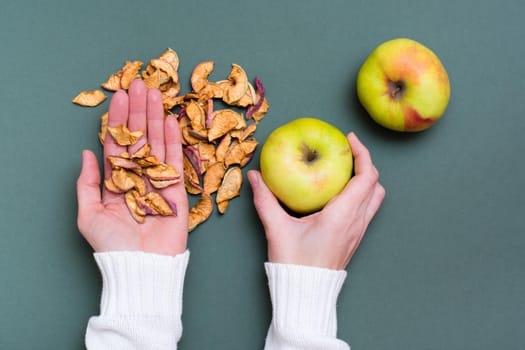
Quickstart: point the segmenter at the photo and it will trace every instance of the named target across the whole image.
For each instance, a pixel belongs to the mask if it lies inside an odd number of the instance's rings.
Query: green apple
[[[351,147],[345,135],[336,127],[322,120],[314,118],[299,118],[276,128],[269,136],[261,149],[260,162],[261,172],[264,182],[280,202],[293,211],[300,214],[307,214],[322,209],[330,199],[340,193],[351,177],[353,166],[353,159]]]
[[[427,129],[440,119],[446,110],[450,96],[450,84],[447,72],[438,57],[427,47],[413,40],[405,38],[399,38],[382,43],[368,57],[360,68],[357,79],[357,92],[359,100],[370,116],[378,123],[387,128],[398,131],[416,132]]]

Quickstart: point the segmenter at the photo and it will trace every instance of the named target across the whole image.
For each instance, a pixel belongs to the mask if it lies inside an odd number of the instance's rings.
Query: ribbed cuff
[[[296,265],[272,263],[265,263],[265,267],[268,278],[270,294],[273,308],[273,317],[272,322],[275,327],[283,329],[294,329],[299,331],[322,336],[335,337],[337,332],[336,302],[346,277],[346,270],[339,271],[322,268]]]
[[[102,275],[103,283],[100,311],[100,316],[162,316],[171,317],[182,314],[182,300],[184,279],[189,257],[189,251],[175,256],[169,256],[133,251],[114,251],[116,252],[95,253],[94,256]]]

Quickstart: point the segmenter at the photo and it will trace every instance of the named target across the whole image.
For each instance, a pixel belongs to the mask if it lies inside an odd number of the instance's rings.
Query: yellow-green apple
[[[344,188],[352,175],[353,159],[351,147],[345,135],[336,127],[320,119],[307,117],[297,119],[287,123],[273,130],[265,142],[261,150],[260,161],[261,174],[265,183],[278,200],[286,207],[299,214],[307,214],[318,210],[325,206],[327,202]]]
[[[430,49],[418,42],[407,38],[398,38],[383,43],[375,48],[360,68],[357,79],[357,92],[359,100],[368,113],[377,123],[392,130],[413,132],[425,130],[439,120],[446,110],[450,96],[450,84],[447,72],[440,60]]]

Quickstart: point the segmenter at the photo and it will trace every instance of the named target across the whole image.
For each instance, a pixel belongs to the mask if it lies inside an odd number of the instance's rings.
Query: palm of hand
[[[166,217],[158,216],[148,216],[144,223],[137,223],[130,214],[122,196],[111,192],[104,188],[101,198],[100,191],[100,178],[97,160],[92,152],[86,150],[83,154],[82,170],[77,183],[78,203],[78,226],[84,237],[97,252],[119,250],[136,250],[167,255],[174,255],[184,252],[187,246],[188,224],[188,202],[183,182],[171,186],[160,191],[163,196],[176,203],[178,215]],[[104,145],[104,160],[109,155],[118,155],[126,151],[133,152],[147,142],[151,145],[151,152],[161,161],[174,166],[178,171],[182,171],[182,154],[180,132],[175,118],[165,118],[159,90],[147,90],[143,82],[138,80],[132,83],[129,89],[129,96],[123,91],[116,92],[110,104],[108,125],[113,127],[124,124],[131,130],[144,130],[148,139],[127,148],[117,145],[111,137],[106,137]],[[105,161],[104,169],[107,178],[111,171],[110,165]]]
[[[90,214],[85,219],[88,223],[83,235],[96,251],[135,250],[168,255],[175,255],[185,250],[187,231],[183,222],[181,217],[164,217],[156,216],[148,217],[143,224],[137,223],[131,216],[124,201],[118,199],[109,203],[101,203],[95,207],[86,209]]]

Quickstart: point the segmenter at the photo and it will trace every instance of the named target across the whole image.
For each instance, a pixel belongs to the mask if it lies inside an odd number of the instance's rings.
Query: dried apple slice
[[[151,147],[149,143],[145,143],[144,145],[139,148],[136,152],[132,154],[130,158],[134,159],[138,159],[143,158],[150,156]]]
[[[180,85],[178,84],[174,84],[176,85],[170,87],[165,91],[162,94],[163,106],[165,111],[168,112],[174,107],[181,103],[181,98],[177,95],[180,91]]]
[[[252,136],[255,132],[257,127],[257,124],[255,123],[250,123],[247,127],[243,129],[239,139],[241,141],[245,141],[248,137]]]
[[[248,119],[252,118],[252,115],[260,110],[263,103],[265,99],[265,88],[261,81],[257,76],[254,81],[254,82],[256,86],[256,91],[255,93],[256,101],[253,106],[249,107],[246,113],[246,119]],[[267,105],[266,108],[268,107]]]
[[[122,69],[122,74],[120,80],[120,87],[123,89],[128,89],[131,83],[134,79],[141,78],[138,74],[143,64],[143,62],[139,61],[127,61]]]
[[[132,132],[124,125],[122,124],[117,127],[108,127],[107,129],[118,145],[123,146],[127,146],[135,144],[139,138],[143,136],[144,132],[139,130],[139,131]]]
[[[208,130],[211,126],[211,124],[214,114],[214,106],[213,99],[211,98],[207,100],[206,120],[206,127]]]
[[[199,178],[199,180],[201,180],[202,174],[205,170],[203,166],[201,157],[200,153],[197,148],[194,147],[190,145],[186,145],[188,146],[183,147],[183,153],[188,159],[191,163],[197,174]]]
[[[237,101],[233,103],[234,106],[243,107],[247,107],[255,104],[256,102],[256,92],[253,86],[248,81],[248,88],[243,96]]]
[[[246,73],[243,68],[236,64],[232,64],[232,69],[227,79],[228,79],[229,83],[224,90],[223,101],[228,104],[232,105],[239,100],[244,96],[248,88],[248,79]]]
[[[146,196],[142,196],[136,191],[131,189],[130,193],[132,193],[137,205],[139,209],[136,211],[140,214],[145,215],[143,216],[150,215],[158,215],[158,212],[157,212],[147,203]]]
[[[203,183],[203,187],[205,192],[211,194],[217,191],[222,182],[222,180],[226,172],[226,168],[223,162],[215,162],[209,166],[204,176]]]
[[[190,81],[193,91],[200,92],[208,83],[208,77],[212,72],[214,68],[214,61],[206,61],[198,64],[194,69],[191,76]]]
[[[118,73],[111,74],[107,80],[107,81],[101,84],[101,87],[109,91],[116,91],[120,89],[121,87],[120,83],[121,75],[121,71],[120,74]]]
[[[200,177],[201,175],[196,167],[186,155],[184,155],[183,158],[184,178],[186,191],[191,194],[199,194],[203,192],[203,189],[200,184]]]
[[[126,192],[122,190],[115,185],[111,177],[108,178],[104,180],[104,185],[107,190],[114,193],[119,194]]]
[[[100,143],[103,144],[104,144],[105,138],[107,133],[108,121],[109,114],[110,113],[106,112],[102,114],[100,118],[100,131],[98,135]]]
[[[226,133],[228,134],[224,135],[217,146],[216,151],[216,157],[217,161],[224,161],[225,158],[229,148],[230,147],[232,138],[230,133]]]
[[[83,91],[78,94],[72,101],[74,103],[81,106],[91,107],[95,107],[101,103],[107,98],[103,91],[99,90],[93,90],[89,91]]]
[[[108,156],[107,158],[113,168],[122,168],[130,170],[136,170],[136,169],[140,170],[141,166],[129,159],[123,157],[113,156]]]
[[[244,153],[239,141],[238,140],[234,140],[231,144],[226,154],[225,155],[224,162],[227,167],[233,164],[239,164],[243,157],[244,157]]]
[[[239,164],[239,165],[242,169],[244,167],[252,160],[255,153],[256,152],[254,152],[246,154]]]
[[[142,177],[131,171],[121,168],[117,169],[113,169],[111,174],[111,178],[113,183],[116,187],[122,191],[128,191],[132,189],[135,189],[142,195],[146,193],[146,184]]]
[[[259,109],[251,114],[251,118],[252,118],[257,122],[258,122],[263,119],[267,112],[268,112],[269,106],[268,102],[266,98],[264,98]]]
[[[217,98],[223,98],[224,92],[222,86],[216,83],[210,82],[208,82],[206,86],[205,86],[200,90],[199,91],[199,97],[198,101],[200,102],[204,102],[210,99]]]
[[[205,142],[204,141],[194,145],[194,147],[198,152],[200,156],[201,162],[201,172],[203,173],[207,170],[208,166],[216,161],[215,152],[215,145],[211,143]]]
[[[184,101],[182,96],[177,96],[171,97],[173,96],[167,96],[163,94],[163,105],[166,115],[171,115],[171,110],[175,107],[181,105]]]
[[[147,185],[143,178],[135,173],[136,172],[130,172],[128,171],[129,174],[133,174],[131,176],[134,182],[134,189],[136,189],[140,195],[144,195],[146,193],[147,189]]]
[[[178,183],[182,180],[179,178],[176,179],[170,180],[155,180],[149,179],[149,181],[155,189],[162,189]]]
[[[122,68],[117,72],[109,76],[106,82],[102,83],[101,86],[105,89],[109,91],[116,91],[120,89],[128,89],[131,81],[135,79],[140,78],[139,72],[142,67],[143,62],[139,61],[126,61]]]
[[[258,145],[257,141],[253,139],[240,142],[236,140],[232,143],[226,154],[225,159],[225,164],[227,167],[233,164],[241,164],[242,160],[249,154],[253,153]]]
[[[206,121],[206,115],[204,110],[200,104],[194,100],[190,100],[185,107],[185,112],[187,116],[190,120],[192,129],[197,132],[205,129]]]
[[[149,88],[157,88],[162,92],[164,109],[168,111],[175,106],[182,103],[183,99],[178,96],[180,89],[179,77],[178,75],[179,59],[177,53],[169,47],[166,51],[157,58],[151,60],[146,68],[142,73],[142,77],[144,81]]]
[[[150,65],[155,68],[162,71],[167,74],[168,78],[172,80],[174,82],[178,82],[178,78],[177,67],[176,65],[173,65],[169,62],[160,58],[158,59],[153,59],[150,61]]]
[[[245,154],[249,154],[255,151],[259,143],[257,140],[253,139],[247,139],[249,140],[244,140],[239,143],[241,148]]]
[[[167,63],[173,68],[174,72],[177,72],[179,67],[179,58],[175,50],[171,49],[172,48],[167,48],[164,52],[164,53],[159,56],[159,59]]]
[[[126,169],[113,169],[111,173],[111,178],[113,185],[121,191],[125,192],[130,190],[134,188],[135,186],[135,182],[133,178],[130,176],[137,175],[133,173],[125,170]]]
[[[168,77],[166,73],[164,73],[157,69],[156,70],[152,68],[150,70],[148,65],[148,69],[143,71],[142,74],[142,78],[148,88],[153,88],[160,89],[160,86],[168,81]]]
[[[143,170],[144,174],[148,179],[160,181],[171,180],[175,180],[180,178],[180,175],[173,166],[164,163],[160,163],[160,164],[144,168]]]
[[[237,167],[230,167],[224,176],[222,183],[217,192],[216,198],[216,202],[220,203],[224,201],[230,200],[240,195],[240,191],[243,181],[241,168]]]
[[[137,201],[136,196],[133,191],[129,191],[124,194],[126,204],[130,213],[135,220],[139,223],[143,223],[145,221],[145,217],[146,213],[140,206]]]
[[[192,129],[191,122],[187,115],[183,114],[185,115],[179,119],[179,128],[181,132],[183,140],[183,144],[188,145],[194,145],[199,143],[203,141],[202,138],[207,132],[206,130],[202,130],[199,132],[197,132]],[[207,141],[207,136],[206,139]]]
[[[213,141],[219,138],[227,133],[231,130],[236,129],[241,129],[246,126],[245,122],[242,116],[238,113],[230,109],[224,109],[215,112],[208,133],[208,137],[209,141]]]
[[[204,191],[203,187],[198,183],[196,182],[186,174],[184,176],[185,184],[185,188],[188,193],[194,195],[202,194]]]
[[[201,141],[207,141],[208,139],[208,134],[207,130],[204,129],[197,131],[193,129],[189,129],[188,132],[190,136],[194,139]]]
[[[140,167],[144,168],[160,165],[161,163],[154,155],[150,155],[141,158],[133,157],[133,161],[137,163]]]
[[[176,206],[171,202],[167,200],[163,196],[156,192],[148,192],[144,197],[146,204],[153,210],[157,213],[163,216],[176,216],[177,212],[176,211]]]
[[[206,193],[202,193],[200,199],[195,206],[191,207],[189,211],[189,219],[188,226],[189,232],[193,231],[197,226],[205,221],[209,218],[213,211],[213,200],[211,196]]]
[[[217,206],[219,213],[224,214],[227,210],[229,206],[230,201],[229,200],[225,200],[225,201],[218,203]]]

